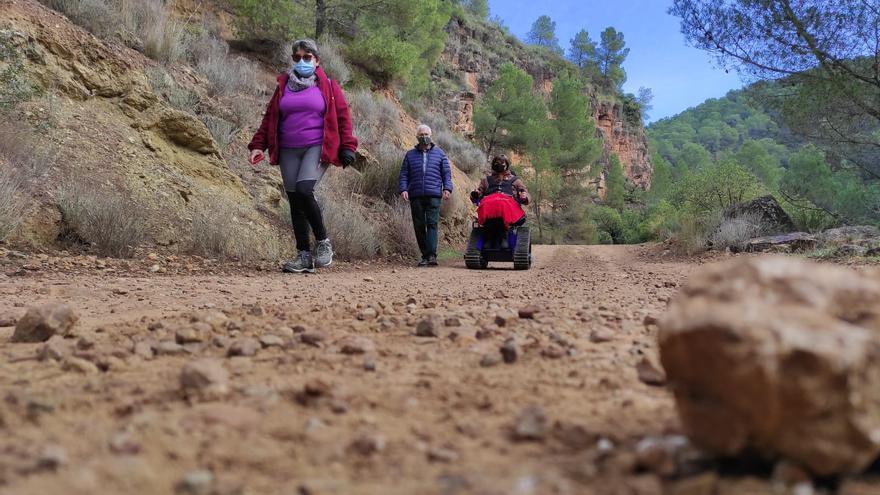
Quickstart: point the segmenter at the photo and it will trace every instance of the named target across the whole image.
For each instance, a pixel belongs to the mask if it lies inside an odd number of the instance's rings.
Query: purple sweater
[[[316,86],[297,92],[293,92],[285,86],[279,109],[281,115],[279,143],[282,148],[300,148],[309,147],[321,144],[323,140],[324,118],[326,107],[321,91]]]

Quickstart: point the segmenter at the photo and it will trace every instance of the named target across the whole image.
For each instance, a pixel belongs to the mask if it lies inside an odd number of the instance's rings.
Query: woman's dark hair
[[[315,41],[310,39],[300,39],[292,42],[292,53],[296,53],[297,51],[301,49],[307,53],[315,56],[320,58],[320,56],[317,45]]]
[[[498,154],[500,155],[497,155],[493,158],[491,163],[493,164],[497,163],[502,162],[507,165],[508,169],[510,166],[510,161],[507,156],[503,154]]]

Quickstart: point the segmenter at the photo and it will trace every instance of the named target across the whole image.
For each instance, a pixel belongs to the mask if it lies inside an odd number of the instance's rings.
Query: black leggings
[[[327,238],[326,230],[324,225],[321,211],[314,193],[314,188],[317,181],[310,180],[297,182],[295,191],[286,191],[290,204],[291,218],[298,251],[310,250],[310,226],[317,240],[322,240]]]
[[[298,251],[310,251],[310,227],[318,241],[326,239],[327,235],[319,205],[313,191],[328,167],[319,163],[321,145],[305,148],[282,148],[280,155],[281,172],[285,189],[290,203],[291,218]]]

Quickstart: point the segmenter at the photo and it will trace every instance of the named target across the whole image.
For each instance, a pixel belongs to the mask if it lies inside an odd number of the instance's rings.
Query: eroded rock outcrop
[[[771,458],[782,457],[806,467],[817,476],[861,471],[880,455],[880,327],[880,281],[851,270],[784,257],[763,257],[738,260],[706,268],[691,278],[659,322],[660,353],[685,431],[699,447],[727,456],[749,453]]]

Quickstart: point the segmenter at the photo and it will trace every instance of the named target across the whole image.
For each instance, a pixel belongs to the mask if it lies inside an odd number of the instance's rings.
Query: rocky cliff
[[[532,76],[539,92],[548,97],[552,89],[552,79],[565,63],[563,60],[537,56],[517,39],[490,25],[454,18],[447,27],[448,37],[446,47],[434,76],[434,82],[442,96],[438,105],[455,131],[467,134],[473,133],[473,108],[482,91],[497,77],[497,68],[505,62],[512,62]],[[649,189],[653,172],[644,128],[641,122],[633,123],[625,114],[623,105],[616,101],[599,101],[595,95],[591,95],[591,108],[585,109],[596,122],[597,133],[604,143],[604,173],[593,181],[598,197],[604,197],[604,183],[610,156],[615,153],[620,159],[625,175],[631,183],[643,189]]]

